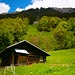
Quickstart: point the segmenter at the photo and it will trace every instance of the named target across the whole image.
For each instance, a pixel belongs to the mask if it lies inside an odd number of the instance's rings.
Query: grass
[[[67,50],[63,50],[59,51],[61,50],[57,51],[54,51],[50,52],[51,56],[47,58],[47,62],[51,64],[75,64],[75,49],[69,49]]]
[[[66,50],[54,51],[50,52],[51,56],[49,57],[47,57],[47,63],[41,63],[35,64],[24,66],[18,66],[17,65],[16,70],[14,75],[75,75],[75,49],[68,49],[70,50]],[[6,73],[6,75],[13,75],[9,70],[9,68]],[[3,68],[0,72],[0,75],[4,75],[3,72],[4,74],[4,70]]]
[[[40,35],[46,37],[50,37],[51,32],[46,32],[44,31],[40,32],[37,30],[37,26],[35,25],[30,25],[29,24],[28,29],[27,35],[36,35],[34,36]]]

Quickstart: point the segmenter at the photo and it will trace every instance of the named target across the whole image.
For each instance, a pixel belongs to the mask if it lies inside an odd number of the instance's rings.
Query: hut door
[[[26,56],[21,56],[23,55],[18,54],[18,59],[17,64],[20,65],[27,65],[28,64],[28,60],[27,60]]]

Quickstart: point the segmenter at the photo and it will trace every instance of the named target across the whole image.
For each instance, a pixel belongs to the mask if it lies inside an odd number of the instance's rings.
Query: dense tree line
[[[50,32],[53,34],[50,36],[54,36],[53,37],[56,41],[58,47],[55,49],[61,49],[74,48],[75,44],[75,18],[71,18],[67,20],[68,19],[64,18],[61,19],[57,17],[51,17],[43,16],[38,22],[37,30],[41,31],[45,31]]]
[[[40,31],[50,31],[54,28],[56,28],[56,27],[59,23],[61,20],[60,18],[56,17],[50,17],[44,16],[38,21],[38,25],[37,29]]]
[[[28,28],[28,20],[29,19],[25,18],[22,19],[18,17],[14,19],[10,18],[5,18],[0,20],[0,50],[1,50],[14,43],[20,41],[22,36],[25,35],[26,35]]]
[[[31,9],[20,12],[16,12],[5,14],[0,14],[0,19],[6,18],[10,18],[8,17],[13,18],[19,17],[20,18],[25,18],[25,17],[29,18],[29,23],[32,24],[33,24],[33,22],[39,19],[44,16],[46,16],[57,17],[55,16],[62,18],[64,17],[68,19],[71,17],[75,17],[75,9],[70,8],[74,11],[72,11],[65,13],[59,11],[54,9],[55,8],[39,8],[41,9],[35,8],[37,9]]]

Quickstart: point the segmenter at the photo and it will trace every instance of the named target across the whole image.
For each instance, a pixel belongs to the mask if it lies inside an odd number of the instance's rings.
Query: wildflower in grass
[[[30,74],[33,74],[33,72],[30,72]]]
[[[54,73],[56,73],[55,71]]]
[[[74,74],[74,71],[73,72]]]
[[[73,65],[71,62],[71,67]]]
[[[24,74],[26,75],[26,73]]]

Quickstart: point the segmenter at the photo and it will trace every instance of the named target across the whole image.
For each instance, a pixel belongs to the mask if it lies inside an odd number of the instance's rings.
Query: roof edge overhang
[[[24,40],[22,41],[21,41],[17,43],[13,44],[9,46],[4,50],[0,52],[0,54],[4,51],[10,48],[12,48],[12,47],[22,43],[25,42],[31,45],[36,48],[40,51],[44,53],[45,53],[46,56],[51,56],[51,55],[38,47],[29,42],[25,40]]]

